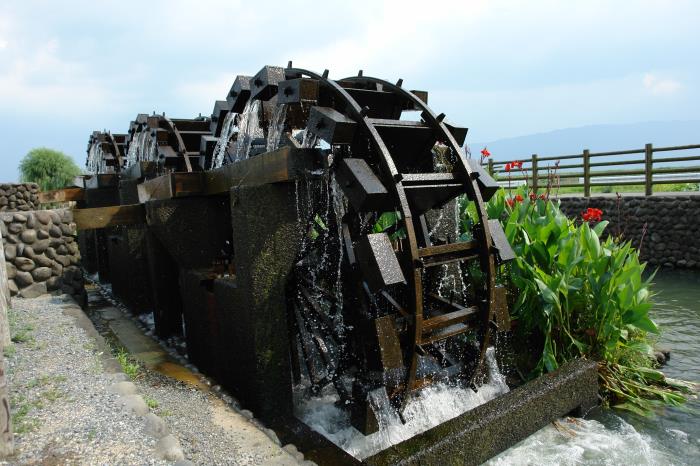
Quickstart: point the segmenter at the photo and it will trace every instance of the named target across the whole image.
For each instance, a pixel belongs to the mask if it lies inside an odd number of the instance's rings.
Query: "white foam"
[[[559,430],[551,424],[484,464],[491,466],[512,465],[578,465],[582,464],[611,465],[629,464],[640,465],[661,465],[670,464],[674,461],[661,451],[654,449],[651,444],[651,438],[636,431],[633,426],[619,418],[619,425],[609,428],[596,420],[574,419],[567,418],[559,421]]]
[[[328,392],[319,397],[304,400],[297,404],[297,416],[313,429],[320,433],[353,456],[363,459],[388,447],[410,438],[435,426],[460,415],[508,391],[503,375],[498,370],[493,347],[486,352],[489,371],[489,381],[476,392],[468,388],[452,386],[444,383],[434,385],[421,390],[409,403],[403,413],[407,423],[403,425],[392,409],[383,409],[379,416],[380,430],[372,435],[365,436],[351,426],[349,416],[346,412],[335,406],[338,396],[333,392]]]

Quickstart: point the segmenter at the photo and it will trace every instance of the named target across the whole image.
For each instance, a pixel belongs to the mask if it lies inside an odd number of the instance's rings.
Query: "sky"
[[[84,167],[88,137],[94,129],[125,133],[136,114],[155,111],[182,118],[211,114],[215,99],[224,99],[236,75],[252,75],[265,65],[285,66],[292,59],[296,67],[328,72],[336,80],[364,69],[364,74],[394,81],[402,77],[405,88],[429,90],[429,104],[436,113],[445,113],[450,122],[470,128],[468,142],[493,140],[586,125],[698,119],[700,104],[700,1],[497,0],[427,1],[289,1],[241,2],[232,0],[162,1],[0,0],[0,181],[16,181],[19,161],[32,147],[46,146],[66,152]]]

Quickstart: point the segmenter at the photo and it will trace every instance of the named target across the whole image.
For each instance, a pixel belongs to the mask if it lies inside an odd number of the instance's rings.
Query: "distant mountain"
[[[550,156],[580,153],[586,148],[596,152],[643,148],[646,143],[651,143],[656,146],[672,146],[700,144],[700,119],[690,121],[665,121],[628,124],[610,124],[561,129],[548,132],[503,139],[487,142],[467,142],[474,156],[478,156],[479,151],[486,146],[496,161],[527,158],[535,153],[541,156]]]

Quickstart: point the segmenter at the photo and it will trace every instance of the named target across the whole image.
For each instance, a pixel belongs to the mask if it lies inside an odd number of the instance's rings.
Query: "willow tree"
[[[33,149],[21,160],[19,165],[20,179],[23,182],[33,182],[38,184],[42,191],[48,191],[65,187],[71,184],[75,177],[81,174],[81,170],[70,157],[59,151],[43,147]]]

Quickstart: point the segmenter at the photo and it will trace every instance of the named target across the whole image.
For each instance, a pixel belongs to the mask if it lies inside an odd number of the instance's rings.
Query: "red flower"
[[[525,199],[519,194],[515,196],[515,201],[517,202],[521,202]]]
[[[514,204],[514,199],[510,198],[507,198],[506,201],[507,205],[511,208],[513,208]]]
[[[584,221],[593,221],[597,222],[601,221],[603,212],[602,210],[595,208],[588,208],[586,211],[582,212],[581,216]]]
[[[546,200],[546,196],[545,194],[541,194],[540,196],[539,194],[539,199],[544,200]]]
[[[533,192],[532,191],[529,195],[531,201],[535,201],[537,199],[537,195]]]
[[[507,163],[505,166],[505,170],[506,172],[510,172],[512,167],[511,163]]]
[[[481,156],[485,158],[490,156],[491,155],[489,151],[488,151],[486,147],[484,147],[481,151]]]
[[[516,168],[522,169],[523,162],[521,161],[515,161],[511,163],[514,168]]]

